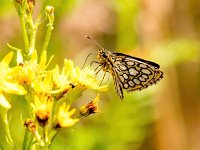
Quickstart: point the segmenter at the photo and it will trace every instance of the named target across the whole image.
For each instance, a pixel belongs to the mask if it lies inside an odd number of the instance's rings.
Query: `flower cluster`
[[[44,51],[41,57],[41,61],[38,61],[37,51],[33,52],[29,60],[23,60],[23,56],[20,51],[18,51],[17,62],[19,62],[20,57],[20,63],[18,65],[11,68],[8,65],[14,53],[10,53],[1,61],[0,66],[4,70],[3,74],[0,79],[1,97],[2,97],[0,103],[3,107],[9,108],[11,107],[9,103],[3,94],[6,93],[10,93],[20,95],[24,95],[27,101],[30,105],[32,109],[32,116],[25,121],[25,127],[31,132],[32,132],[36,139],[42,140],[42,136],[47,137],[53,129],[53,133],[60,128],[66,128],[72,126],[79,120],[80,116],[87,116],[96,112],[98,108],[97,103],[99,99],[99,94],[95,100],[86,105],[81,107],[77,112],[75,108],[70,109],[71,104],[87,89],[101,90],[105,90],[107,86],[99,86],[99,81],[95,77],[94,71],[88,67],[82,70],[78,67],[74,67],[72,60],[64,60],[64,66],[61,71],[57,65],[56,65],[54,69],[48,70],[46,69],[49,63],[47,60],[46,51]],[[40,135],[39,128],[43,128],[46,132],[42,132],[48,135]],[[44,139],[49,142],[50,139]],[[45,143],[41,141],[37,143]]]
[[[32,141],[37,141],[36,143],[41,147],[47,147],[50,145],[56,134],[62,128],[67,128],[72,126],[79,121],[81,116],[86,116],[98,112],[98,107],[97,103],[99,99],[99,93],[94,100],[87,104],[79,108],[71,108],[73,103],[80,97],[85,90],[90,89],[98,91],[104,91],[108,86],[100,86],[98,81],[95,76],[95,72],[88,67],[81,69],[77,66],[75,68],[71,60],[64,59],[64,66],[61,70],[57,64],[53,69],[47,69],[53,57],[47,58],[47,47],[53,26],[54,16],[54,10],[52,6],[47,6],[44,10],[48,20],[47,33],[41,53],[39,57],[35,47],[36,33],[38,25],[41,23],[39,16],[35,23],[32,21],[32,13],[34,8],[35,2],[34,0],[13,0],[14,3],[21,21],[25,50],[19,49],[8,44],[8,46],[16,52],[16,61],[14,66],[10,67],[10,63],[13,58],[14,52],[10,52],[4,57],[0,63],[1,74],[0,79],[0,107],[6,110],[5,113],[1,113],[4,122],[8,127],[7,112],[11,107],[10,100],[8,94],[23,95],[31,109],[30,111],[29,118],[25,118],[24,125],[26,129],[33,136]],[[15,148],[14,143],[8,130],[5,131],[6,138],[10,144]],[[23,144],[30,147],[31,141],[25,140]],[[28,30],[31,33],[27,33]],[[27,140],[27,137],[23,138]],[[26,150],[26,147],[22,148]]]

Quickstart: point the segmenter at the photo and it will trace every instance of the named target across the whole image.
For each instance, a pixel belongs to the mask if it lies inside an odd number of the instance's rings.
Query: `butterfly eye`
[[[102,56],[105,58],[107,58],[109,56],[105,53],[104,52]]]

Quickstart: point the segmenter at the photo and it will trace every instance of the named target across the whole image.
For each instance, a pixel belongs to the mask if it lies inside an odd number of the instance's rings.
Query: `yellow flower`
[[[53,71],[53,78],[56,90],[57,89],[62,89],[66,87],[66,86],[70,84],[69,78],[66,72],[65,68],[64,67],[61,73],[60,72],[59,68],[57,65]]]
[[[18,65],[20,66],[13,67],[11,73],[10,71],[10,76],[11,76],[13,80],[15,80],[21,84],[25,84],[24,83],[28,84],[28,85],[32,83],[32,81],[34,81],[36,77],[37,68],[36,65],[30,62],[25,62],[25,63]]]
[[[103,86],[99,86],[99,81],[96,79],[94,71],[92,70],[88,67],[82,70],[78,67],[74,67],[73,64],[74,63],[70,60],[65,59],[64,62],[64,66],[61,74],[59,76],[58,72],[59,70],[57,67],[56,69],[54,77],[54,80],[57,86],[58,87],[62,87],[68,85],[69,85],[69,83],[77,85],[78,84],[90,89],[101,90],[105,90],[107,87],[107,85]]]
[[[34,90],[35,93],[38,94],[50,94],[52,90],[53,86],[52,72],[51,71],[47,71],[44,75],[44,78],[43,76],[39,76],[33,81],[31,85]]]
[[[41,95],[35,95],[34,98],[34,103],[32,103],[33,110],[36,118],[38,122],[41,126],[44,126],[48,124],[48,121],[50,117],[52,110],[53,105],[53,101],[51,96]]]
[[[96,98],[92,101],[86,105],[83,105],[80,109],[80,113],[81,115],[86,117],[92,114],[99,112],[98,102],[100,97],[99,98],[99,93]]]
[[[74,67],[73,62],[70,60],[65,59],[64,62],[64,66],[60,72],[58,65],[53,71],[53,80],[55,87],[53,91],[50,93],[55,94],[56,94],[57,99],[64,98],[68,97],[66,98],[71,101],[72,101],[81,95],[83,91],[87,89],[88,87],[89,89],[102,90],[100,91],[106,90],[107,86],[108,85],[103,86],[99,86],[99,81],[96,79],[94,71],[92,70],[88,67],[82,70],[78,67]]]
[[[4,93],[9,93],[13,94],[22,95],[26,94],[26,90],[14,80],[13,81],[10,73],[12,69],[10,67],[9,69],[9,64],[13,56],[13,53],[11,52],[7,54],[0,63],[1,76],[0,77],[0,105],[1,105],[6,108],[10,108],[11,107],[8,101],[7,101]]]
[[[77,110],[73,109],[69,111],[70,105],[66,105],[66,103],[63,103],[60,107],[56,116],[55,117],[55,128],[60,128],[65,127],[63,128],[72,126],[77,122],[78,122],[79,119],[73,119],[72,117],[75,113],[75,111]]]
[[[26,61],[24,61],[22,56],[21,51],[17,51],[17,62],[18,66],[12,68],[12,72],[10,73],[13,79],[22,84],[25,83],[29,85],[29,84],[31,85],[37,78],[41,78],[45,76],[46,72],[45,70],[48,66],[53,57],[53,56],[50,58],[48,64],[47,61],[46,51],[45,51],[42,53],[40,61],[38,63],[38,58],[36,50],[35,52],[34,50],[31,56],[30,60]]]

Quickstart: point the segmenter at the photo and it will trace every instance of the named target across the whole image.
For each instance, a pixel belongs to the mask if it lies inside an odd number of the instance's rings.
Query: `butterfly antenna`
[[[94,42],[94,43],[102,49],[104,49],[99,43],[92,38],[88,36],[84,36],[87,38]]]
[[[86,58],[82,67],[83,69],[85,65],[90,55],[91,56],[93,54],[97,54],[97,52],[93,52],[93,53],[88,54]]]

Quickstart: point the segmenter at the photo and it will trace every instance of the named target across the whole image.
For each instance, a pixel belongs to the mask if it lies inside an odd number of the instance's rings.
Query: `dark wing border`
[[[159,70],[160,66],[156,63],[151,61],[145,60],[144,59],[132,56],[121,53],[112,53],[119,56],[131,57],[129,58],[131,58],[145,63],[153,66],[158,68]]]

